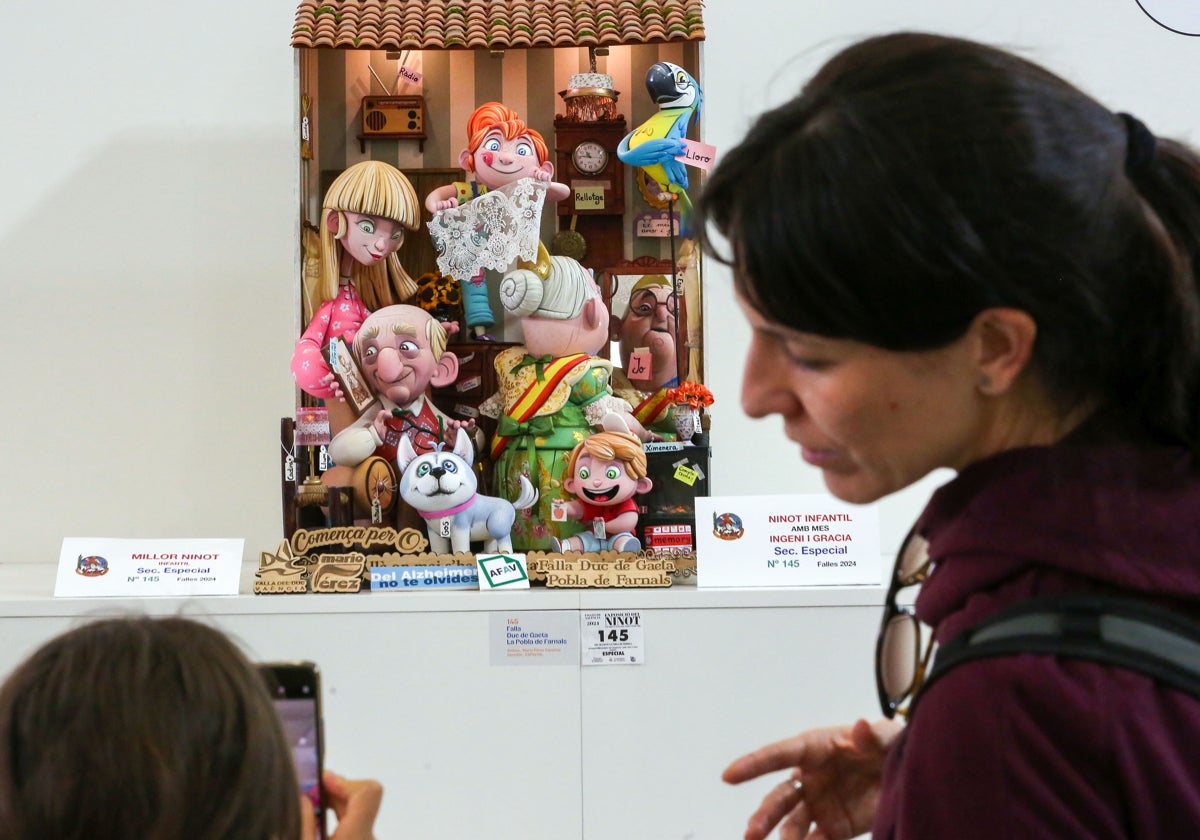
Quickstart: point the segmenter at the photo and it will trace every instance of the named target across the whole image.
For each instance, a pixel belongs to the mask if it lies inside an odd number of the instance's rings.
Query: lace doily
[[[524,178],[512,184],[489,191],[458,207],[439,211],[428,224],[432,240],[439,253],[438,266],[443,275],[449,275],[464,281],[475,276],[482,268],[506,272],[517,259],[531,261],[536,258],[540,234],[541,216],[548,182]]]

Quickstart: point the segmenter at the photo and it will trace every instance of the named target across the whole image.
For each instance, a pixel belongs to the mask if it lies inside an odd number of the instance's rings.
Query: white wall
[[[0,561],[54,561],[62,536],[244,536],[249,557],[280,537],[277,442],[278,419],[292,411],[293,391],[287,368],[293,336],[296,193],[293,56],[288,44],[296,0],[259,0],[222,15],[191,4],[120,0],[102,4],[49,1],[4,4],[5,49],[0,52],[4,138],[0,148],[0,275],[9,301],[6,398],[0,421],[0,462],[7,468],[0,527],[8,542]],[[1118,109],[1135,111],[1158,133],[1200,135],[1200,117],[1194,99],[1200,41],[1161,30],[1144,16],[1134,0],[942,0],[901,6],[890,0],[836,3],[825,0],[709,0],[705,13],[706,140],[726,149],[743,133],[749,116],[789,96],[821,59],[856,37],[896,28],[922,28],[961,34],[1014,46],[1076,80]],[[735,317],[726,274],[711,263],[706,273],[710,382],[716,394],[714,479],[717,493],[808,491],[821,486],[773,421],[755,425],[740,416],[736,396],[747,332]],[[929,491],[929,483],[884,506],[885,548],[895,543]]]

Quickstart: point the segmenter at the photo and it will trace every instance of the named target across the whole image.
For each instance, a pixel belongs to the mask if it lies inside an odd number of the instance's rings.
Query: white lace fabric
[[[518,259],[532,262],[536,257],[540,234],[541,218],[548,182],[524,177],[516,182],[487,192],[458,207],[439,211],[428,224],[434,244],[439,253],[437,262],[441,273],[465,281],[485,269],[508,271]]]

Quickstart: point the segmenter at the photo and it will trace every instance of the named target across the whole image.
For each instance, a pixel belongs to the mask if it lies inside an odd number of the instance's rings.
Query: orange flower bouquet
[[[685,404],[698,410],[713,404],[714,399],[710,390],[699,382],[685,381],[675,388],[668,389],[667,396],[670,401],[678,405]]]

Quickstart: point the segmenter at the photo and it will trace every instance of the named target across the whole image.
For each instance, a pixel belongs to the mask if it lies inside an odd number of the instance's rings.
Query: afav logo
[[[85,557],[79,554],[76,569],[76,573],[82,576],[89,577],[97,577],[106,574],[109,570],[109,566],[108,562],[105,558],[93,555]]]

